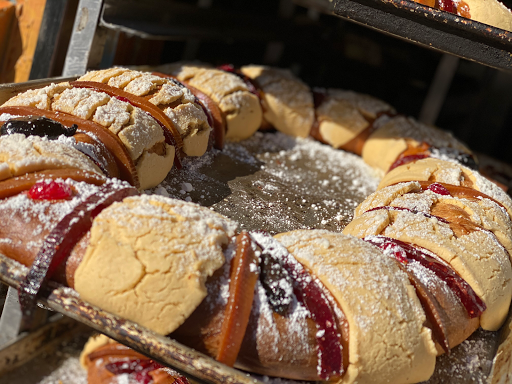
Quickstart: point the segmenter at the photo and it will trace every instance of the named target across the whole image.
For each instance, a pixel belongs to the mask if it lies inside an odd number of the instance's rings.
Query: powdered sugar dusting
[[[467,383],[482,384],[486,384],[493,360],[499,335],[499,333],[486,331],[479,329],[465,341],[455,348],[451,350],[451,354],[438,357],[434,374],[426,383],[431,384],[443,384],[448,382],[451,384],[463,384]]]
[[[319,228],[340,231],[352,218],[354,209],[365,197],[376,189],[379,175],[362,161],[360,157],[333,148],[308,139],[293,138],[280,133],[257,133],[249,139],[238,143],[227,143],[223,151],[212,150],[200,158],[185,158],[184,169],[180,171],[173,169],[164,182],[149,192],[166,193],[170,196],[184,200],[188,198],[192,201],[211,208],[241,223],[242,228],[250,230],[264,229],[272,233],[283,232],[295,229]]]

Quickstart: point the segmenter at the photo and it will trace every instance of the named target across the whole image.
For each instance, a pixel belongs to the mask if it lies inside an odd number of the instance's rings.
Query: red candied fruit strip
[[[440,195],[451,196],[451,194],[447,188],[442,185],[438,183],[433,183],[428,186],[427,189],[435,193]]]
[[[22,310],[22,329],[30,329],[32,324],[32,316],[36,303],[36,297],[46,280],[51,278],[58,266],[66,260],[75,245],[90,229],[94,218],[104,209],[113,203],[129,196],[137,195],[138,191],[130,186],[116,186],[110,183],[106,183],[99,188],[97,193],[88,197],[63,218],[54,228],[46,238],[19,290],[19,299]]]
[[[118,361],[105,365],[105,368],[114,375],[129,374],[131,379],[135,380],[137,383],[146,384],[152,383],[153,379],[149,373],[158,369],[165,368],[164,366],[150,359],[131,359],[129,360],[124,360]],[[189,380],[182,376],[174,377],[174,384],[189,384]]]
[[[152,360],[142,359],[134,359],[128,361],[124,360],[111,363],[107,364],[105,367],[107,370],[115,375],[125,374],[129,374],[137,383],[146,384],[150,384],[153,380],[149,373],[150,372],[163,367],[162,365]]]
[[[388,170],[388,172],[389,172],[395,168],[409,163],[415,161],[423,159],[430,157],[430,155],[429,154],[421,153],[423,154],[418,154],[406,156],[402,157],[398,159],[392,164]]]
[[[448,286],[457,296],[465,307],[470,318],[478,317],[486,310],[486,305],[478,296],[467,282],[450,268],[438,261],[436,259],[417,247],[399,240],[382,236],[374,236],[363,239],[366,241],[393,255],[398,262],[405,264],[414,261],[418,262],[424,267],[432,271],[438,277],[444,281]]]
[[[36,200],[67,200],[71,199],[72,195],[72,190],[70,186],[62,181],[48,180],[44,180],[34,184],[27,193],[30,198]]]
[[[291,256],[284,246],[267,233],[259,231],[255,232],[251,232],[251,236],[256,243],[262,248],[263,252],[267,252],[274,257],[280,260],[283,267],[288,273],[292,279],[293,283],[294,293],[299,301],[303,304],[310,313],[318,329],[316,336],[318,345],[318,372],[321,379],[326,380],[341,376],[344,372],[342,350],[342,345],[340,342],[340,333],[337,327],[336,319],[328,299],[319,282],[299,263]]]
[[[444,11],[452,13],[455,13],[456,8],[455,7],[454,2],[451,0],[437,0],[437,2],[438,8]]]
[[[424,212],[413,210],[408,208],[400,207],[384,206],[380,206],[368,210],[364,213],[385,209],[383,210],[394,211],[401,211],[410,212],[414,214],[420,214],[428,218],[435,218],[441,222],[446,223],[444,224],[449,224],[449,221],[441,217],[437,216]]]
[[[304,270],[300,271],[296,271],[298,276],[295,280],[294,292],[299,299],[307,308],[316,324],[319,331],[316,336],[319,348],[320,366],[319,376],[324,380],[341,375],[343,370],[342,365],[342,360],[341,345],[339,340],[340,336],[332,310],[322,289],[314,280],[310,274]],[[291,269],[295,266],[285,263],[284,266],[293,277],[294,274]]]

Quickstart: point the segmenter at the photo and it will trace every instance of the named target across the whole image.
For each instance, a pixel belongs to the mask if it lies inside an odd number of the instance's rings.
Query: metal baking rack
[[[507,31],[407,0],[336,0],[333,7],[333,11],[335,15],[376,30],[419,45],[480,63],[487,66],[512,72],[512,32]]]
[[[215,11],[208,8],[208,1],[198,1],[207,5],[173,1],[151,0],[80,0],[78,6],[63,72],[64,76],[81,75],[89,68],[111,66],[116,46],[116,34],[123,32],[144,38],[167,40],[201,39],[214,40],[218,39],[241,38],[251,41],[271,41],[276,38],[301,40],[306,44],[312,44],[321,37],[321,31],[317,28],[295,24],[278,17],[264,17],[239,10]],[[281,3],[291,3],[302,6],[314,11],[334,15],[384,33],[404,40],[501,70],[512,71],[512,33],[491,26],[406,0],[289,0]],[[37,52],[41,55],[55,46],[59,31],[54,27],[52,37],[40,36]],[[65,13],[46,12],[42,24],[52,26],[63,22],[55,18],[65,18]],[[49,60],[42,60],[34,63],[33,72],[42,75],[48,70]],[[56,0],[48,0],[49,8]]]
[[[101,61],[108,62],[115,47],[112,37],[113,33],[125,32],[145,38],[168,40],[197,38],[213,40],[234,37],[250,40],[271,40],[277,36],[283,38],[290,37],[303,40],[306,45],[319,36],[317,31],[295,25],[278,18],[265,18],[235,10],[214,13],[208,8],[180,2],[156,0],[80,0],[63,73],[64,77],[81,74],[93,63],[98,66]],[[293,0],[292,2],[316,11],[331,14],[401,39],[498,69],[512,71],[512,33],[408,0],[337,0],[333,2],[326,0]]]

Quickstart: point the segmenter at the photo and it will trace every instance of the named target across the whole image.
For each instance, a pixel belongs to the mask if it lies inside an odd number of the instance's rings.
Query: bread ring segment
[[[144,195],[136,198],[127,198],[121,203],[115,203],[96,216],[91,232],[90,242],[83,259],[75,274],[75,288],[84,299],[106,310],[147,327],[160,334],[168,334],[180,326],[206,296],[205,282],[225,261],[222,249],[237,228],[235,223],[207,209],[182,201]]]
[[[487,0],[482,1],[470,0],[465,0],[469,8],[471,19],[503,29],[507,31],[512,31],[512,12],[503,4],[499,1]]]
[[[355,145],[354,141],[365,140],[371,133],[375,127],[373,123],[382,114],[395,114],[394,109],[386,103],[369,95],[338,89],[319,89],[315,91],[320,95],[320,103],[316,109],[316,116],[318,123],[318,128],[320,136],[320,140],[329,144],[335,148],[342,148],[360,154],[362,144]]]
[[[0,136],[0,180],[29,173],[51,169],[73,168],[77,169],[81,169],[103,175],[100,169],[85,155],[71,146],[75,139],[70,138],[55,140],[50,140],[36,136],[27,137],[22,134],[13,134],[6,136]]]
[[[382,170],[387,171],[396,160],[401,153],[407,149],[409,145],[415,147],[424,142],[431,146],[439,148],[452,148],[464,153],[472,153],[466,147],[450,134],[433,127],[422,124],[412,119],[403,116],[399,116],[392,119],[370,135],[363,148],[362,155],[364,161],[371,166]]]
[[[498,204],[493,200],[486,198],[477,199],[473,200],[440,195],[428,190],[423,191],[421,185],[417,182],[407,182],[393,185],[386,187],[375,192],[366,198],[356,209],[354,217],[359,217],[365,212],[377,207],[388,206],[405,208],[427,213],[431,213],[432,206],[435,204],[443,204],[458,207],[464,211],[475,225],[479,226],[494,233],[498,240],[511,255],[512,253],[512,222],[506,211]],[[453,218],[443,217],[449,221]],[[452,220],[458,221],[457,217]]]
[[[226,117],[227,129],[226,138],[234,140],[242,140],[250,137],[261,125],[263,116],[259,100],[257,96],[250,92],[246,84],[237,75],[220,70],[183,65],[179,65],[168,69],[173,69],[170,73],[175,76],[181,81],[185,81],[210,97],[219,107]]]
[[[297,137],[308,137],[314,121],[314,110],[313,97],[310,88],[304,83],[287,70],[263,66],[252,65],[242,67],[241,72],[256,82],[262,91],[263,116],[266,121],[270,123],[277,129],[286,134]]]
[[[378,189],[381,189],[387,186],[403,182],[416,181],[426,181],[450,184],[457,186],[467,186],[483,193],[494,199],[503,205],[506,209],[510,217],[512,217],[512,199],[500,188],[497,185],[486,179],[477,172],[465,167],[454,161],[443,160],[434,158],[426,158],[415,162],[406,164],[398,167],[386,174],[379,184]]]
[[[34,90],[29,90],[14,97],[5,102],[2,106],[29,106],[47,110],[52,110],[52,104],[54,96],[60,94],[65,90],[71,88],[71,86],[67,81],[62,83],[54,84],[54,83],[42,88]]]
[[[434,370],[436,352],[430,330],[423,326],[425,315],[417,297],[407,277],[392,260],[384,256],[377,248],[351,237],[319,230],[298,230],[276,236],[301,263],[318,277],[335,298],[348,320],[350,333],[349,348],[349,365],[345,375],[337,382],[342,383],[411,383],[427,380]]]
[[[456,237],[448,225],[439,221],[434,217],[429,218],[423,215],[405,211],[379,210],[367,212],[354,220],[344,229],[343,233],[362,238],[373,235],[381,235],[393,238],[422,247],[432,252],[448,263],[473,289],[479,297],[483,300],[487,307],[480,320],[482,328],[489,330],[497,330],[505,320],[512,296],[512,269],[508,253],[495,238],[493,234],[487,231],[476,231],[464,236]]]
[[[45,98],[49,110],[67,113],[87,120],[91,120],[110,130],[117,135],[127,149],[139,172],[144,171],[156,164],[158,165],[156,174],[140,174],[140,189],[146,189],[152,187],[161,182],[172,168],[174,160],[174,148],[170,145],[166,144],[163,132],[156,120],[139,108],[131,106],[129,103],[115,99],[104,93],[85,88],[72,88],[69,83],[61,83],[38,90],[37,99]],[[28,91],[17,96],[6,102],[3,106],[33,106],[38,107],[41,103],[34,103],[33,91]],[[151,163],[145,164],[146,160]]]
[[[125,69],[121,71],[102,70],[88,73],[77,81],[99,81],[139,97],[143,97],[164,111],[174,124],[184,144],[183,150],[187,156],[202,156],[206,151],[211,128],[208,123],[208,119],[192,93],[186,87],[175,80],[147,73]]]

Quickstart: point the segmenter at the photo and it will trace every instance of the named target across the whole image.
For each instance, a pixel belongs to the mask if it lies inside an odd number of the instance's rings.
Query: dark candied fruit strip
[[[370,236],[363,239],[366,241],[380,248],[388,255],[393,257],[401,263],[406,264],[412,261],[416,261],[429,270],[446,283],[451,290],[456,294],[465,308],[470,318],[474,318],[478,317],[485,311],[486,307],[485,303],[481,300],[468,283],[446,264],[439,261],[425,249],[415,246],[399,240],[382,236]]]
[[[0,181],[0,199],[10,197],[22,192],[30,189],[33,185],[42,180],[46,179],[50,179],[54,180],[59,179],[65,179],[69,178],[79,182],[87,182],[87,183],[99,186],[105,183],[107,179],[95,173],[83,170],[75,169],[57,169],[33,173],[32,173]]]
[[[25,106],[10,106],[6,107],[0,107],[0,114],[5,113],[24,116],[29,115],[37,115],[46,117],[59,122],[65,125],[77,124],[79,128],[77,132],[86,132],[93,135],[98,138],[113,155],[120,172],[120,178],[128,182],[136,187],[140,187],[138,176],[134,163],[129,154],[127,149],[118,137],[113,133],[104,127],[92,121],[83,119],[63,112],[56,112]]]
[[[106,177],[113,178],[120,178],[121,176],[120,171],[114,156],[99,139],[95,138],[96,135],[80,131],[74,135],[75,143],[73,143],[73,147],[85,155],[88,156],[103,173]]]
[[[183,142],[179,133],[173,123],[167,115],[155,105],[141,97],[126,92],[118,88],[112,87],[106,84],[102,83],[86,81],[74,81],[69,83],[74,87],[79,88],[88,88],[99,92],[103,92],[122,101],[126,102],[141,109],[151,116],[161,127],[163,131],[166,143],[175,147],[176,151],[175,160],[177,168],[182,168],[180,155],[180,151],[183,147]]]
[[[470,153],[462,152],[454,148],[444,147],[439,148],[432,146],[430,149],[431,153],[431,157],[443,159],[447,158],[455,160],[461,164],[473,170],[478,170],[479,166],[477,159]]]
[[[419,214],[424,216],[428,218],[435,218],[441,222],[446,223],[444,224],[449,224],[449,222],[445,219],[441,217],[433,215],[428,213],[410,209],[408,208],[401,207],[385,206],[380,206],[368,210],[364,212],[370,212],[378,210],[399,211],[409,212],[415,214]]]
[[[88,197],[77,206],[58,223],[46,238],[19,290],[19,299],[22,310],[22,329],[30,329],[32,324],[32,315],[36,304],[37,296],[45,282],[50,279],[59,265],[66,260],[75,245],[91,228],[94,218],[104,209],[116,201],[120,201],[126,197],[139,194],[136,189],[122,184],[107,182],[99,188],[98,192]]]
[[[271,254],[263,253],[260,257],[261,260],[260,265],[260,282],[265,290],[268,302],[273,311],[281,315],[284,315],[290,307],[293,301],[293,287],[291,278],[286,270],[281,264],[278,259],[274,258]]]
[[[40,181],[33,185],[29,190],[27,194],[31,199],[38,200],[67,200],[71,199],[73,193],[71,187],[63,181],[56,181],[51,179],[47,180]]]
[[[281,243],[265,232],[257,231],[251,233],[252,238],[262,250],[262,252],[267,253],[278,259],[293,281],[294,292],[297,298],[306,308],[310,312],[311,316],[317,327],[316,337],[318,345],[317,355],[318,357],[318,365],[317,369],[320,377],[324,380],[330,380],[342,376],[344,372],[343,357],[343,347],[340,341],[341,336],[338,328],[336,318],[321,283],[317,280],[300,264],[293,257]]]
[[[321,106],[327,99],[328,97],[327,90],[324,88],[319,88],[317,87],[312,91],[315,110]]]
[[[252,240],[247,232],[244,231],[237,236],[235,241],[236,247],[236,253],[231,265],[229,289],[229,296],[221,329],[218,353],[216,359],[221,362],[229,366],[233,366],[237,359],[250,317],[254,296],[255,287],[258,279],[258,267],[259,261],[252,247]]]
[[[69,127],[67,127],[56,121],[45,117],[37,116],[23,116],[21,117],[13,118],[4,123],[0,129],[0,135],[8,135],[16,133],[23,134],[26,136],[34,136],[47,137],[52,140],[56,139],[62,135],[69,137],[74,135],[78,127],[75,123]]]

